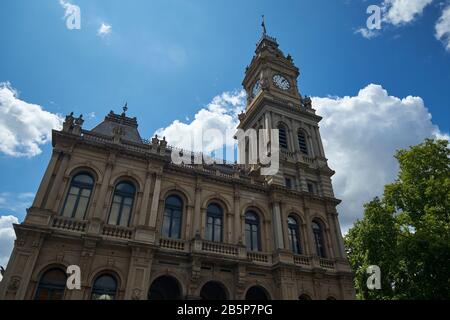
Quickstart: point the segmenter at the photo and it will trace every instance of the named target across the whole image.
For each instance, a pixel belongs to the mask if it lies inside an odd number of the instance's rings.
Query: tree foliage
[[[450,153],[447,140],[433,140],[427,139],[423,143],[405,150],[398,151],[395,156],[399,163],[399,173],[395,182],[386,186],[382,197],[374,199],[365,205],[363,219],[356,222],[346,235],[345,240],[349,261],[355,273],[355,284],[358,298],[363,299],[450,299]],[[368,276],[365,271],[369,265],[377,265],[381,268],[382,290],[368,290],[366,283]]]

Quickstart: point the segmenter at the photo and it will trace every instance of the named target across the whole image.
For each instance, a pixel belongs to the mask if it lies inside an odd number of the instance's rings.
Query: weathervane
[[[263,29],[263,35],[266,35],[266,31],[265,18],[263,14],[262,17],[262,23],[261,25]]]
[[[125,114],[128,109],[127,104],[128,106],[127,102],[126,102],[123,108],[123,109],[124,112]]]

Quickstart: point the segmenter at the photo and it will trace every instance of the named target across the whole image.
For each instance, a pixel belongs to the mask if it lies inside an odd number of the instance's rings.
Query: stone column
[[[126,285],[125,292],[125,300],[146,300],[148,296],[148,292],[147,291],[151,276],[151,271],[153,259],[153,255],[152,250],[146,247],[134,246],[131,249],[129,268]]]
[[[90,221],[88,229],[88,233],[95,234],[100,233],[100,227],[102,223],[106,223],[107,215],[108,204],[106,203],[106,199],[110,183],[111,176],[114,165],[115,155],[110,154],[109,158],[105,166],[104,175],[102,178],[101,183],[99,190],[95,190],[96,196],[95,204],[95,209]]]
[[[187,205],[186,224],[186,238],[189,240],[193,238],[194,238],[195,235],[193,229],[194,231],[193,224],[194,206],[192,205]]]
[[[234,238],[234,242],[237,244],[241,240],[243,241],[244,235],[243,237],[242,231],[240,205],[240,199],[239,190],[235,188],[234,195],[234,230],[233,234]]]
[[[152,200],[150,215],[149,223],[148,226],[152,228],[156,228],[157,217],[158,213],[159,201],[161,189],[161,180],[162,176],[159,172],[156,176],[155,183]]]
[[[193,227],[194,237],[198,232],[200,235],[201,231],[201,198],[202,190],[201,188],[198,184],[195,190],[194,212],[194,222]]]
[[[32,205],[32,207],[38,208],[42,207],[45,196],[50,185],[50,183],[52,176],[55,172],[58,161],[60,154],[57,150],[53,150],[51,159],[47,167],[46,171],[42,180],[39,187]]]
[[[58,204],[56,200],[57,200],[57,196],[61,189],[64,189],[64,186],[62,186],[62,183],[64,179],[65,173],[67,169],[70,159],[70,154],[64,152],[63,151],[61,164],[57,170],[53,185],[52,186],[46,202],[45,205],[45,209],[56,211],[55,207],[56,208]]]
[[[139,213],[139,218],[137,224],[140,226],[145,226],[147,218],[149,202],[151,184],[152,182],[152,172],[148,171],[147,171],[145,183],[143,193],[143,197],[142,202],[141,209]]]
[[[272,204],[272,223],[273,227],[274,243],[274,249],[285,249],[284,245],[283,232],[281,214],[280,202],[275,200]]]
[[[310,214],[310,210],[309,208],[305,208],[305,215],[306,233],[309,244],[308,249],[309,249],[309,253],[314,256],[318,256],[317,255],[315,244],[314,237],[312,230],[311,218]]]

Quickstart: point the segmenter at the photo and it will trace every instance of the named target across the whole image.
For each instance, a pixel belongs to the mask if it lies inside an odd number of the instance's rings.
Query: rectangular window
[[[307,184],[308,188],[308,192],[314,194],[316,194],[316,187],[314,182],[308,182]]]
[[[290,178],[285,178],[285,184],[286,188],[291,189],[292,189],[292,179]]]

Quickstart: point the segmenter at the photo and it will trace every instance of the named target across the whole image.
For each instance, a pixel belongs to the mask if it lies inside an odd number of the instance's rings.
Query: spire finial
[[[266,33],[265,17],[266,16],[262,15],[262,23],[261,25],[263,29],[263,35],[266,35],[267,31]]]
[[[123,111],[122,115],[125,116],[126,111],[127,113],[128,107],[128,103],[126,102],[123,108],[122,107]]]

